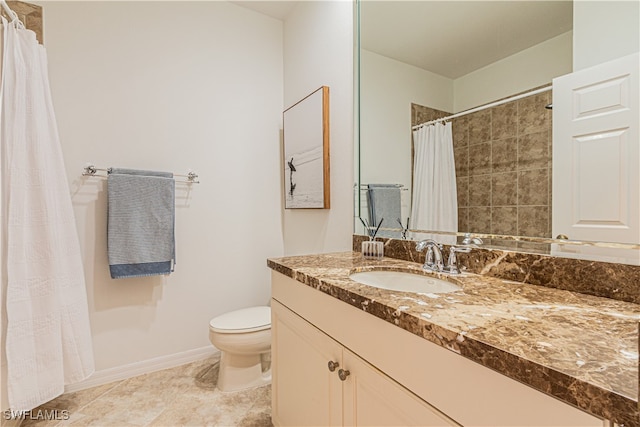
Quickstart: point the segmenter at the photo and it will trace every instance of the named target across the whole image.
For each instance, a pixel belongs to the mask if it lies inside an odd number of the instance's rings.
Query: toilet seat
[[[242,309],[223,314],[212,319],[209,326],[211,331],[219,333],[242,333],[255,332],[270,329],[271,325],[271,309],[267,306],[261,306]]]

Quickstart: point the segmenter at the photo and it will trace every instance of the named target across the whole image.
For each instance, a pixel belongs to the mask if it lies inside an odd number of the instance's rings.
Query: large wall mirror
[[[451,144],[451,161],[437,153],[428,172],[454,185],[455,191],[453,208],[443,201],[442,217],[455,218],[454,231],[441,233],[443,241],[460,242],[465,233],[481,236],[486,246],[540,252],[551,252],[555,244],[625,249],[640,254],[640,239],[624,242],[559,240],[553,234],[552,132],[553,127],[551,82],[554,78],[638,51],[640,9],[637,1],[470,1],[364,1],[358,3],[359,52],[358,57],[359,107],[359,142],[356,155],[355,234],[366,234],[360,218],[375,226],[385,217],[379,236],[401,238],[408,219],[416,216],[415,193],[425,172],[414,167],[416,156],[423,156],[413,132],[420,124],[488,105],[496,105],[449,120]],[[409,222],[409,238],[418,239],[425,233],[440,229]],[[607,35],[622,31],[623,43],[611,43],[600,39],[595,27]],[[640,262],[640,255],[631,255]],[[516,98],[505,103],[495,102]],[[603,260],[617,261],[615,257]]]

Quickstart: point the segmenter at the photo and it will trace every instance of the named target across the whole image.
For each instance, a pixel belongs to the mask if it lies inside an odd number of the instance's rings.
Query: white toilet
[[[264,354],[270,353],[271,341],[271,309],[267,306],[257,306],[233,311],[214,318],[210,321],[209,330],[210,342],[221,351],[221,355],[217,387],[224,392],[235,391],[267,384],[271,382],[271,372],[270,368],[263,372],[261,359]]]

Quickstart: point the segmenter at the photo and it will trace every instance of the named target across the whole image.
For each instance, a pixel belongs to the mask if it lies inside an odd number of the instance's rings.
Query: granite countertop
[[[466,273],[450,277],[422,271],[421,264],[390,258],[366,261],[358,251],[317,255],[288,257],[267,260],[270,268],[472,360],[593,414],[629,427],[640,426],[638,406],[638,350],[640,305],[611,299]],[[358,283],[348,278],[352,272],[377,269],[409,270],[451,280],[462,286],[462,290],[444,294],[423,294],[383,290]]]

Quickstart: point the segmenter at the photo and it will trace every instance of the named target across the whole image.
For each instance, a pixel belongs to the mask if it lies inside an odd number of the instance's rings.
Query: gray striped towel
[[[172,173],[112,168],[108,177],[108,256],[111,277],[115,279],[121,278],[171,274],[175,260],[175,183]]]
[[[397,219],[401,219],[401,187],[397,184],[368,184],[367,196],[369,219],[369,223],[372,227],[376,227],[382,218],[381,228],[398,228]],[[377,237],[391,237],[396,238],[400,237],[400,232],[394,231],[380,230]]]

